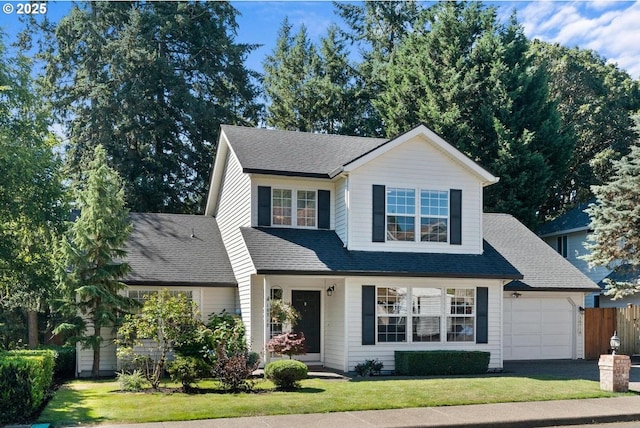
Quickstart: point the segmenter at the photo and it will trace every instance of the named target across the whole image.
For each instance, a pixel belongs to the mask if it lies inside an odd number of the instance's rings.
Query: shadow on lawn
[[[107,420],[102,417],[97,417],[91,416],[89,407],[84,404],[91,394],[87,394],[87,391],[77,391],[67,385],[63,385],[55,392],[54,396],[41,413],[37,420],[40,423],[50,423],[54,426],[58,427],[90,423],[99,423]]]

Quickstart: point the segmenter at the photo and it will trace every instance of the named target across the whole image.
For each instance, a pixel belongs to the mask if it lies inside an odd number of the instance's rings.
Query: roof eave
[[[418,277],[441,278],[464,279],[485,279],[508,280],[517,280],[522,279],[522,275],[510,274],[476,274],[454,273],[430,272],[385,271],[351,271],[329,270],[291,270],[269,269],[257,269],[256,273],[260,275],[290,275],[313,276],[364,276],[371,277],[375,276],[390,277]]]
[[[243,172],[249,174],[257,174],[278,176],[293,177],[314,178],[325,179],[334,178],[330,174],[324,173],[301,172],[299,171],[288,171],[270,170],[254,168],[243,168]]]
[[[181,281],[159,280],[122,280],[123,283],[129,286],[162,286],[169,287],[173,286],[186,287],[190,286],[195,287],[207,287],[211,288],[218,287],[230,287],[237,288],[238,284],[234,282],[210,282],[188,281]]]

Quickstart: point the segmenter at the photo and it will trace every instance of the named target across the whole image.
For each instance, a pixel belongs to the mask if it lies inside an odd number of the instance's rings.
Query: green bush
[[[482,374],[487,373],[490,356],[490,352],[474,351],[395,351],[395,373],[398,375],[417,376],[436,375],[451,375]]]
[[[141,370],[135,370],[131,373],[121,372],[117,373],[117,380],[120,386],[120,390],[124,391],[135,392],[140,391],[150,384],[149,383]]]
[[[0,423],[14,423],[27,421],[43,402],[50,390],[53,378],[55,353],[50,350],[35,351],[31,350],[22,351],[7,352],[0,354]]]
[[[184,356],[178,355],[168,366],[167,370],[172,380],[181,382],[184,391],[188,391],[191,387],[191,385],[195,383],[200,379],[210,376],[211,370],[210,366],[201,358],[190,356]]]
[[[265,377],[270,380],[276,385],[278,389],[287,390],[295,389],[299,387],[299,381],[304,379],[307,377],[308,367],[302,362],[295,360],[279,360],[269,363],[265,368]]]
[[[76,350],[75,346],[44,346],[38,349],[55,351],[56,357],[55,355],[54,378],[56,379],[70,379],[75,377],[76,361]]]
[[[371,376],[380,375],[381,371],[384,366],[382,362],[377,359],[373,360],[365,360],[365,362],[357,364],[354,369],[357,374],[362,377],[367,376]]]

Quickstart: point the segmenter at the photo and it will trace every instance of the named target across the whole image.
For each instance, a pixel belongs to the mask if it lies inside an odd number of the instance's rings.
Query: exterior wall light
[[[619,350],[621,342],[619,337],[617,335],[617,331],[614,331],[614,335],[611,337],[610,342],[610,346],[612,350],[612,355],[615,355],[616,351]]]
[[[328,288],[327,287],[327,291],[326,289],[327,296],[332,296],[332,295],[335,290],[335,284],[334,284]]]

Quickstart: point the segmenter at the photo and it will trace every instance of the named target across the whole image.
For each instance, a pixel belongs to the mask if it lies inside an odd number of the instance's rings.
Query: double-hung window
[[[420,190],[409,188],[388,188],[386,192],[386,217],[387,241],[414,241],[418,240],[424,242],[448,242],[449,226],[449,192],[436,190]],[[419,205],[416,200],[416,194],[419,194]],[[415,232],[417,227],[419,231],[419,236]]]
[[[448,222],[449,212],[448,191],[421,190],[420,195],[420,240],[430,242],[447,242],[448,238]]]
[[[407,288],[383,287],[378,287],[376,296],[377,302],[377,330],[378,342],[406,342],[407,310]]]
[[[447,341],[474,341],[475,337],[474,333],[475,315],[475,290],[470,288],[448,288],[446,291],[446,298],[449,309],[447,317]]]
[[[316,191],[305,190],[277,189],[272,189],[272,225],[281,226],[316,227],[317,209],[317,205],[316,201],[317,195]],[[295,207],[295,216],[293,213],[293,207]]]
[[[438,288],[412,288],[412,340],[415,342],[439,342],[441,338],[442,295],[442,289]]]
[[[387,209],[387,240],[396,241],[415,241],[415,209],[416,205],[415,196],[415,189],[397,188],[388,188],[386,205]]]

